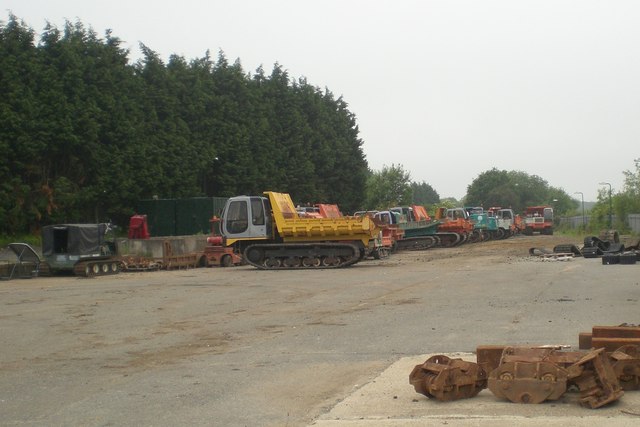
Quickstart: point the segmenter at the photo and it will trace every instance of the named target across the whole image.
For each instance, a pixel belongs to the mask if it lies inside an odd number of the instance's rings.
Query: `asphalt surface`
[[[247,267],[122,274],[103,278],[52,277],[0,282],[0,425],[17,426],[161,426],[186,425],[245,426],[514,425],[583,425],[594,422],[621,425],[639,422],[638,392],[629,392],[617,403],[595,411],[578,406],[574,394],[540,405],[521,405],[500,401],[486,390],[474,399],[447,403],[433,402],[416,393],[408,381],[409,372],[430,354],[460,354],[468,358],[478,345],[494,344],[525,345],[554,344],[578,347],[578,332],[589,331],[593,325],[639,324],[640,265],[603,266],[600,260],[576,258],[569,261],[544,262],[527,254],[530,246],[551,248],[558,243],[576,243],[558,236],[536,236],[419,252],[409,252],[339,270],[266,272]]]

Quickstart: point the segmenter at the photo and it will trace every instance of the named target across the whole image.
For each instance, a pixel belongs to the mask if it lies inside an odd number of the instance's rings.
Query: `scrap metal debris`
[[[534,404],[541,403],[546,400],[557,400],[563,395],[567,388],[568,372],[557,364],[547,360],[552,350],[544,348],[525,348],[509,347],[504,350],[499,365],[489,374],[488,387],[496,397],[509,400],[516,403],[529,403]]]
[[[536,404],[549,400],[558,400],[569,390],[579,390],[579,403],[586,408],[597,409],[620,399],[627,390],[640,390],[640,326],[623,324],[617,327],[593,327],[593,337],[582,332],[579,337],[581,351],[570,351],[563,346],[505,346],[489,345],[479,346],[476,351],[477,363],[450,358],[444,355],[432,356],[420,365],[416,365],[409,376],[409,381],[416,391],[434,400],[449,401],[474,397],[484,388],[488,388],[496,397],[517,403]],[[589,350],[581,349],[588,344]],[[618,345],[612,350],[608,350],[613,345]]]
[[[615,230],[606,230],[601,233],[600,237],[592,236],[588,236],[584,238],[584,245],[580,248],[573,244],[562,244],[556,245],[551,251],[545,248],[533,247],[529,249],[529,255],[536,257],[543,261],[571,261],[574,257],[595,258],[601,258],[603,265],[624,264],[636,264],[640,259],[640,240],[626,246],[619,240],[619,236]]]
[[[415,366],[410,376],[410,382],[414,387],[416,391],[430,398],[434,398],[440,401],[449,401],[474,397],[483,389],[486,388],[487,380],[485,371],[476,363],[464,361],[460,359],[452,359],[443,355],[436,355],[426,360],[423,364]]]
[[[602,348],[609,352],[613,352],[622,347],[629,345],[633,345],[640,346],[640,325],[624,323],[616,326],[593,326],[591,332],[583,332],[579,333],[579,349]]]
[[[623,390],[640,390],[640,346],[636,345],[625,345],[610,354],[609,356],[612,362],[612,367],[618,379]]]
[[[161,268],[161,264],[154,260],[154,259],[141,256],[130,255],[126,255],[121,258],[122,266],[122,270],[127,272],[150,271],[155,271]]]
[[[202,264],[206,264],[206,258],[204,255],[196,253],[191,253],[174,255],[170,240],[165,240],[163,243],[163,255],[161,268],[169,270],[172,269],[183,269],[194,268]]]

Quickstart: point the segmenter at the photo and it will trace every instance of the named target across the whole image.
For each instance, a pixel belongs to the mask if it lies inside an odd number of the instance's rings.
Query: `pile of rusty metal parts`
[[[180,254],[174,254],[172,246],[170,241],[166,240],[163,243],[163,255],[161,264],[161,268],[166,270],[177,269],[185,269],[199,267],[205,264],[205,259],[204,255],[195,252]]]
[[[162,259],[158,259],[136,255],[126,255],[121,257],[122,266],[122,270],[127,272],[164,270],[183,269],[202,267],[207,264],[205,254],[198,252],[194,252],[182,254],[174,254],[170,240],[165,240],[163,243]]]
[[[548,400],[557,400],[571,389],[579,390],[579,401],[582,406],[593,409],[601,407],[619,399],[625,391],[640,390],[640,327],[624,325],[619,327],[594,327],[593,345],[606,342],[607,346],[577,351],[568,351],[559,346],[500,346],[484,345],[477,348],[477,363],[440,355],[432,356],[422,364],[415,366],[408,379],[418,393],[440,401],[450,401],[473,397],[487,387],[496,397],[518,403],[541,403]],[[581,345],[587,345],[588,339],[584,332],[580,337]],[[617,344],[621,344],[613,350],[606,350]]]
[[[161,269],[162,263],[157,261],[152,258],[136,255],[126,255],[121,257],[122,271],[129,272],[151,271],[155,271]]]

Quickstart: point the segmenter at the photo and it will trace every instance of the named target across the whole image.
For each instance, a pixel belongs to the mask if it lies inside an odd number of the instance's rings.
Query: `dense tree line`
[[[30,232],[47,223],[112,219],[121,221],[134,212],[137,201],[155,196],[166,198],[258,194],[265,190],[289,192],[295,201],[336,202],[346,211],[353,211],[363,205],[368,169],[354,116],[345,101],[300,79],[295,80],[277,63],[269,75],[260,67],[253,75],[244,71],[239,61],[229,63],[222,51],[214,61],[209,55],[191,60],[173,54],[165,64],[151,48],[142,45],[142,59],[132,64],[119,39],[107,31],[103,39],[80,23],[67,23],[62,30],[48,24],[37,41],[33,29],[11,15],[6,23],[0,23],[0,165],[0,233]]]
[[[404,170],[403,165],[384,166],[380,171],[370,171],[367,187],[366,209],[386,209],[392,206],[414,204],[427,206],[430,210],[435,207],[482,206],[486,208],[497,206],[504,207],[510,207],[519,213],[524,212],[525,207],[539,205],[552,205],[557,213],[561,214],[569,212],[576,208],[575,201],[564,190],[550,186],[545,180],[536,175],[531,175],[521,171],[509,171],[493,168],[479,174],[467,188],[467,193],[462,202],[451,198],[442,200],[439,195],[430,185],[425,182],[418,183],[411,180],[410,173]],[[627,172],[629,177],[634,177],[633,173]]]
[[[430,206],[441,202],[440,197],[437,191],[429,184],[424,181],[420,182],[421,183],[413,182],[411,183],[411,187],[413,195],[412,200],[413,204],[425,206]]]
[[[508,207],[512,208],[515,212],[522,213],[527,206],[546,205],[553,205],[555,213],[563,213],[574,209],[575,201],[562,189],[550,186],[547,181],[536,175],[531,175],[521,171],[509,171],[493,168],[480,174],[467,188],[464,204],[471,206],[481,206],[488,208],[493,206]]]
[[[410,204],[412,200],[412,191],[410,177],[410,173],[404,170],[403,166],[393,164],[390,166],[383,166],[381,170],[370,172],[367,182],[366,191],[366,210],[385,210],[391,207]]]
[[[391,207],[415,204],[432,207],[432,205],[440,202],[440,198],[438,194],[430,185],[423,181],[420,183],[412,182],[410,173],[401,165],[392,164],[391,166],[384,165],[381,170],[370,170],[366,185],[366,191],[365,208],[368,210],[385,210]]]

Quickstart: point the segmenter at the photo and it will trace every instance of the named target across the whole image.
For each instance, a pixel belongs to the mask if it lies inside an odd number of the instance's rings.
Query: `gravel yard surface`
[[[481,406],[500,416],[500,407],[508,408],[508,415],[528,417],[607,416],[609,421],[633,419],[633,408],[619,405],[601,410],[582,409],[569,400],[557,404],[521,405],[499,402],[485,391],[476,403],[438,405],[415,393],[408,381],[409,370],[428,353],[471,353],[481,344],[565,344],[578,348],[578,332],[589,331],[593,325],[639,324],[640,264],[603,266],[599,259],[576,258],[565,261],[545,261],[528,255],[530,247],[551,248],[560,243],[581,244],[558,235],[523,237],[416,252],[402,252],[380,261],[369,260],[345,269],[309,271],[261,271],[248,266],[131,273],[89,279],[66,276],[0,281],[0,425],[67,426],[169,426],[182,425],[257,426],[352,425],[409,425],[408,419],[424,421],[420,425],[468,417]],[[352,402],[361,394],[375,407],[352,404],[354,412],[347,411],[342,402]],[[390,375],[394,384],[371,395],[372,386]],[[392,387],[400,387],[400,394],[384,395]]]

